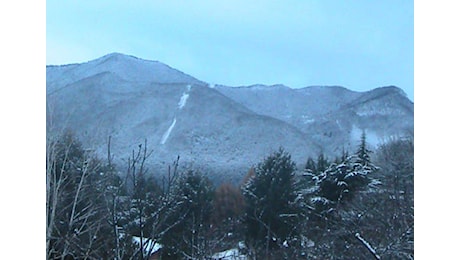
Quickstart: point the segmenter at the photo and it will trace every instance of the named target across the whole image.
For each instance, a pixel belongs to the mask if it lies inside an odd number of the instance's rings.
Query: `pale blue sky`
[[[382,86],[394,85],[403,89],[412,101],[414,96],[414,6],[411,0],[348,0],[319,0],[247,1],[243,0],[199,1],[105,1],[47,0],[46,5],[46,64],[64,64],[88,61],[112,52],[119,52],[150,60],[160,61],[206,82],[234,86],[257,84],[283,84],[296,88],[314,85],[340,85],[356,91],[363,91]]]

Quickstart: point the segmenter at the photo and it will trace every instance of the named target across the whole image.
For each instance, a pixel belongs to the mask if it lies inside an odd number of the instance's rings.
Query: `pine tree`
[[[363,129],[360,141],[360,144],[356,153],[355,153],[358,159],[358,163],[359,163],[363,165],[369,164],[371,160],[370,157],[371,152],[367,147],[366,138],[366,134],[364,130]]]
[[[315,201],[324,204],[324,202],[330,202],[334,205],[341,201],[351,198],[357,190],[368,188],[366,186],[372,182],[369,174],[374,173],[378,168],[372,164],[370,157],[371,151],[367,148],[365,131],[363,131],[359,145],[356,153],[350,156],[345,156],[349,153],[343,152],[342,155],[342,160],[336,160],[336,162],[329,165],[326,170],[322,172],[316,180],[316,184],[318,187],[318,197],[315,198]],[[322,154],[318,158],[324,161]]]
[[[171,226],[163,235],[160,241],[163,246],[162,259],[178,259],[182,258],[203,259],[209,252],[209,245],[210,239],[209,235],[212,205],[214,190],[212,185],[208,178],[198,172],[193,171],[189,171],[180,178],[178,185],[174,188],[173,195],[176,201],[177,206],[170,221],[164,224]]]
[[[288,243],[294,246],[298,235],[297,228],[301,214],[301,210],[297,200],[299,192],[294,177],[296,167],[289,154],[281,148],[279,150],[268,157],[255,168],[255,175],[247,184],[243,189],[246,203],[246,215],[245,219],[246,233],[246,244],[250,246],[257,255],[267,257],[271,255],[270,251],[280,249],[283,245]]]
[[[316,174],[319,174],[323,172],[329,167],[330,163],[324,154],[325,153],[320,153],[317,159],[316,168]]]
[[[306,172],[310,173],[311,174],[315,174],[317,173],[316,164],[314,160],[313,160],[310,156],[307,160],[305,168]]]
[[[342,152],[340,156],[336,156],[335,160],[334,161],[335,164],[339,164],[345,161],[349,156],[349,152],[343,148],[342,147]]]
[[[315,180],[315,188],[309,199],[310,204],[314,207],[309,213],[305,227],[305,234],[315,243],[315,247],[311,250],[307,252],[308,258],[329,259],[344,258],[348,259],[372,257],[363,245],[364,237],[367,241],[371,234],[361,229],[364,224],[362,221],[370,216],[371,207],[365,211],[355,205],[362,205],[363,198],[371,198],[374,186],[378,183],[374,178],[374,174],[378,169],[372,162],[369,155],[370,153],[366,146],[365,135],[363,135],[359,146],[356,152],[348,157],[346,152],[342,152],[342,158],[338,158],[323,172],[319,174]],[[373,246],[375,242],[371,241]]]

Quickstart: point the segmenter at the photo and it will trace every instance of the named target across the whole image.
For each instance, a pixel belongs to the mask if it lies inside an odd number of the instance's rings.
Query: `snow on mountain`
[[[176,118],[174,118],[172,123],[163,136],[161,140],[161,144],[165,144],[170,134],[176,123]]]
[[[354,98],[356,93],[341,87],[311,87],[300,89],[292,89],[282,85],[267,86],[261,85],[255,85],[247,87],[228,87],[220,85],[215,88],[225,95],[239,102],[257,113],[277,118],[288,122],[299,127],[302,124],[308,124],[318,115],[333,111],[337,109],[343,104]]]
[[[144,60],[122,54],[114,53],[85,63],[57,66],[47,66],[47,130],[51,133],[67,128],[72,129],[87,147],[93,149],[104,158],[107,152],[107,141],[110,135],[112,139],[111,153],[119,165],[123,165],[133,149],[146,140],[153,151],[152,168],[163,173],[168,166],[179,154],[184,167],[192,167],[223,178],[237,180],[253,165],[261,161],[273,151],[283,146],[301,167],[308,156],[315,156],[321,151],[333,154],[346,143],[353,145],[357,135],[363,128],[370,132],[372,139],[379,139],[394,134],[401,134],[404,130],[413,128],[413,104],[394,87],[378,89],[361,93],[351,91],[342,87],[309,87],[301,89],[294,89],[281,85],[270,86],[258,85],[234,88],[217,85],[209,85],[159,62]]]
[[[62,87],[80,80],[103,73],[111,73],[121,80],[131,82],[137,82],[172,83],[180,83],[203,84],[204,83],[180,71],[176,70],[161,62],[145,60],[131,56],[118,53],[112,53],[86,63],[55,66],[47,66],[47,93],[51,91],[55,91],[58,87]]]
[[[321,143],[324,152],[328,154],[336,154],[344,149],[354,149],[356,144],[360,137],[363,130],[367,132],[369,143],[375,146],[393,137],[410,134],[413,127],[413,104],[401,89],[392,86],[379,88],[365,92],[355,92],[339,86],[315,86],[298,89],[291,89],[280,85],[270,86],[257,85],[246,87],[235,87],[217,86],[219,91],[257,113],[273,117],[287,122],[313,138],[316,142]]]
[[[191,89],[191,85],[187,85],[187,91],[183,93],[180,100],[178,104],[179,109],[182,109],[184,107],[189,96],[189,93],[188,93]]]

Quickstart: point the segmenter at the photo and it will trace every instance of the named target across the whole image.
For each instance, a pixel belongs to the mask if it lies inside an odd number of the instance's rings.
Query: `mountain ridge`
[[[366,130],[375,140],[403,132],[402,126],[413,129],[413,105],[402,90],[394,86],[362,92],[356,92],[340,86],[313,86],[297,89],[280,84],[269,86],[258,84],[249,86],[231,87],[216,84],[213,88],[208,84],[160,62],[144,60],[136,57],[117,53],[112,53],[84,63],[61,65],[47,65],[47,130],[51,133],[58,129],[69,128],[78,134],[84,145],[91,146],[100,154],[105,154],[108,136],[112,136],[113,154],[117,154],[120,163],[128,157],[130,152],[146,139],[155,151],[156,163],[165,168],[167,163],[180,155],[184,163],[229,178],[244,175],[250,167],[281,146],[285,147],[299,165],[304,164],[308,156],[315,156],[321,151],[332,157],[345,146],[352,148],[355,144],[358,129]],[[408,122],[403,124],[397,121]]]

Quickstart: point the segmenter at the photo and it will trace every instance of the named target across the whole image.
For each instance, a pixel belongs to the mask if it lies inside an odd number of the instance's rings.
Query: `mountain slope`
[[[139,58],[118,53],[112,53],[86,63],[79,64],[61,65],[57,66],[53,65],[47,66],[47,73],[46,77],[47,83],[47,93],[55,91],[67,85],[101,73],[112,73],[122,80],[130,82],[172,83],[195,84],[204,84],[204,83],[180,71],[174,69],[160,62],[144,60]]]
[[[164,173],[168,164],[179,155],[183,164],[221,175],[233,175],[241,177],[251,166],[282,145],[299,161],[319,151],[319,146],[298,129],[281,120],[257,114],[217,91],[196,80],[174,70],[168,70],[158,73],[155,66],[142,73],[162,76],[147,78],[117,70],[125,66],[123,62],[132,62],[130,57],[117,57],[117,59],[98,60],[63,68],[51,66],[47,67],[48,78],[47,99],[48,132],[55,132],[68,127],[76,132],[86,147],[97,151],[102,156],[106,155],[107,139],[111,136],[112,152],[118,164],[124,164],[131,151],[146,140],[153,151],[152,167]],[[66,75],[73,75],[70,80]],[[130,66],[140,66],[144,64]]]
[[[365,92],[355,92],[342,87],[332,86],[317,86],[298,89],[291,89],[281,85],[269,86],[257,85],[246,87],[228,87],[220,85],[216,87],[217,90],[257,113],[273,117],[287,122],[313,138],[316,142],[321,143],[324,152],[331,156],[338,153],[344,149],[354,149],[363,129],[367,132],[369,143],[375,146],[390,138],[402,136],[413,133],[413,103],[408,99],[403,91],[396,87],[384,87]]]
[[[75,132],[87,148],[95,150],[103,159],[106,155],[108,138],[111,137],[111,153],[118,165],[125,166],[128,156],[145,140],[154,152],[150,162],[152,169],[159,173],[165,173],[168,165],[179,155],[183,166],[195,168],[228,179],[237,179],[247,172],[250,167],[281,146],[289,152],[301,168],[308,156],[315,156],[321,151],[330,156],[338,155],[344,148],[354,150],[362,130],[366,130],[370,142],[374,145],[388,138],[413,133],[413,105],[401,90],[395,87],[384,87],[365,92],[354,92],[342,87],[310,87],[294,89],[281,85],[270,86],[258,85],[246,87],[228,87],[219,85],[212,89],[205,83],[159,62],[148,61],[117,53],[113,53],[85,63],[56,66],[47,66],[47,128],[49,135],[67,128]]]

